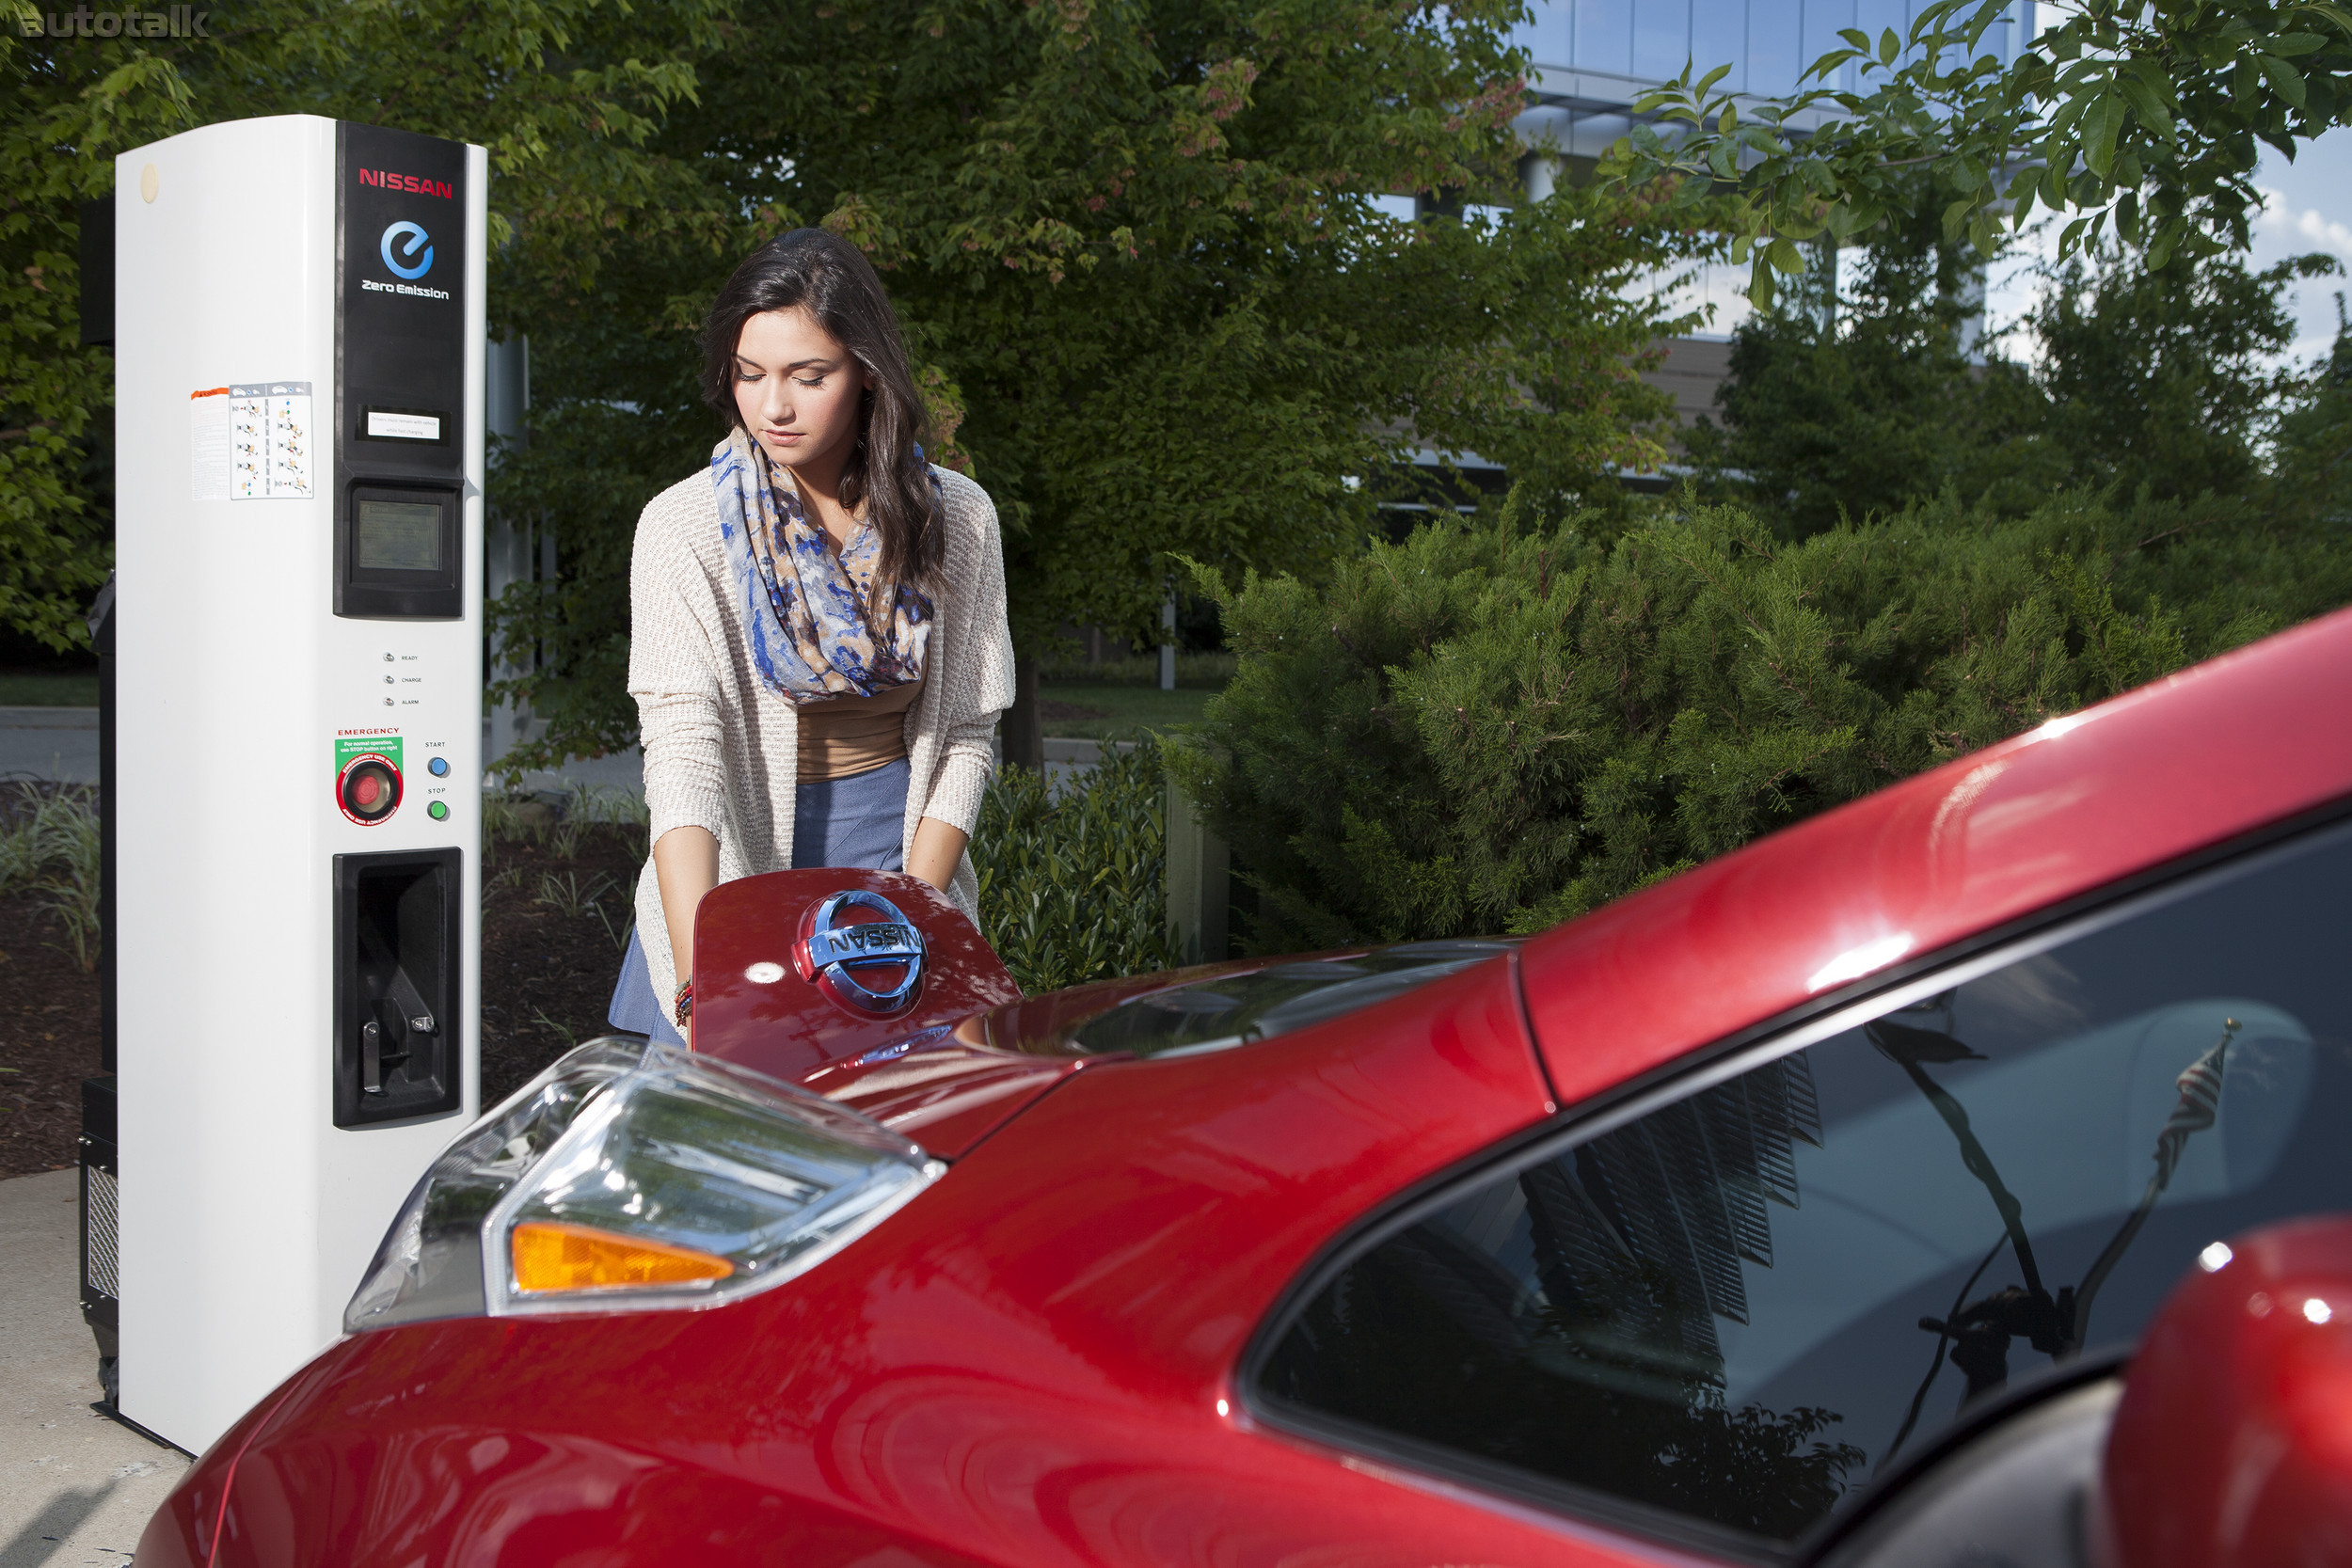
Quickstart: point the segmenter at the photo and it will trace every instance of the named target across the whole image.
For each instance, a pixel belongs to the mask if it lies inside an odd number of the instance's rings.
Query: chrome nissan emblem
[[[855,1010],[877,1015],[898,1012],[912,1003],[920,988],[927,946],[923,933],[893,903],[874,893],[845,889],[813,905],[803,916],[792,955],[796,971],[837,1002]]]

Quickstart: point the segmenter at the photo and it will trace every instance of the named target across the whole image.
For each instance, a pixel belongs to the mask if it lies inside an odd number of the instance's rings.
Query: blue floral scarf
[[[882,551],[879,531],[866,521],[836,557],[821,526],[808,516],[787,473],[780,475],[749,436],[739,428],[714,449],[711,467],[720,519],[755,668],[766,687],[796,704],[849,695],[868,696],[885,689],[921,680],[933,610],[930,600],[905,584],[898,586],[888,626],[879,635],[868,615],[869,591]],[[940,482],[926,467],[936,499]],[[780,568],[770,541],[787,556]]]

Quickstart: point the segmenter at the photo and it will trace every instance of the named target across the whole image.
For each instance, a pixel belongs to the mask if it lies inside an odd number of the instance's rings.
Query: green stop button
[[[430,802],[427,807],[428,816],[436,821],[447,819],[450,814],[449,807],[445,801],[436,800]]]

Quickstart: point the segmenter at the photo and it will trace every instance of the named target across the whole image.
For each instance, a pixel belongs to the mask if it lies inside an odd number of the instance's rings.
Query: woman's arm
[[[999,712],[1012,703],[1013,657],[1008,626],[1001,546],[994,509],[985,493],[959,478],[954,484],[961,507],[961,527],[950,534],[949,569],[953,579],[953,633],[946,641],[952,655],[936,674],[946,689],[938,715],[940,756],[907,859],[907,870],[945,892],[962,861],[993,767],[993,740]]]
[[[692,539],[716,525],[707,482],[694,494],[680,485],[647,504],[630,560],[631,637],[628,687],[637,703],[659,911],[642,911],[641,932],[657,988],[689,979],[696,907],[718,879],[718,846],[730,822],[719,673],[723,661],[715,646],[723,620],[712,591],[711,571],[696,555]]]
[[[925,816],[919,821],[906,865],[906,871],[945,892],[961,861],[969,840],[968,832],[938,818]],[[665,908],[667,898],[665,880]]]
[[[654,847],[652,853],[675,976],[681,985],[691,977],[694,922],[700,900],[715,887],[718,876],[718,842],[708,830],[696,826],[680,826],[666,832]]]

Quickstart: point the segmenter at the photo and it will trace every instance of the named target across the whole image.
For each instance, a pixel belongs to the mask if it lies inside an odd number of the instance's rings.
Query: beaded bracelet
[[[674,1001],[674,1017],[675,1024],[682,1030],[689,1025],[692,1011],[692,984],[691,980],[678,985]]]

